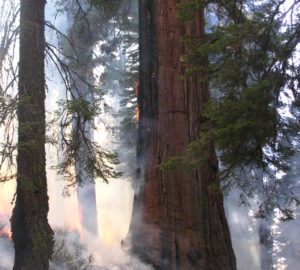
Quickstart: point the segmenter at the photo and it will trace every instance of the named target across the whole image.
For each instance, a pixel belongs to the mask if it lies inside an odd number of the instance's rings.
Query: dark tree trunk
[[[48,213],[48,202],[47,187],[45,165],[45,109],[44,105],[45,93],[45,80],[44,69],[45,47],[44,24],[44,10],[46,1],[42,0],[22,0],[20,12],[20,51],[19,74],[19,94],[18,117],[19,122],[18,139],[17,174],[17,196],[12,218],[12,237],[15,249],[15,255],[14,270],[44,270],[48,269],[53,246],[53,233],[48,223],[47,215]]]
[[[139,126],[138,159],[140,163],[144,156],[145,163],[144,183],[135,199],[134,211],[141,210],[142,218],[140,222],[134,216],[131,228],[133,251],[137,253],[146,261],[152,264],[157,269],[223,269],[236,269],[236,263],[224,210],[219,181],[217,177],[218,165],[216,157],[209,161],[209,165],[199,171],[192,171],[188,173],[180,171],[164,172],[159,169],[158,165],[174,156],[183,154],[188,144],[198,137],[202,120],[203,106],[209,98],[208,84],[200,81],[201,73],[187,79],[180,78],[185,72],[184,67],[180,61],[180,56],[186,52],[180,38],[185,34],[204,36],[204,18],[203,11],[199,12],[192,24],[181,24],[176,18],[176,3],[181,1],[149,0],[140,1],[140,83],[138,100],[140,107],[141,118]]]

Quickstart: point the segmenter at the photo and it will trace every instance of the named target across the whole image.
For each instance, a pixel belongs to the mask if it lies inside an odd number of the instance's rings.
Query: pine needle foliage
[[[99,143],[91,135],[98,129],[97,122],[101,122],[105,128],[113,133],[110,123],[103,120],[103,114],[109,110],[104,98],[107,92],[102,83],[112,61],[116,57],[115,53],[122,40],[120,33],[126,26],[129,7],[128,6],[129,1],[114,0],[110,1],[101,0],[93,1],[71,0],[73,1],[57,1],[57,7],[61,13],[67,13],[71,22],[67,35],[62,33],[48,21],[48,27],[55,31],[59,37],[59,46],[48,43],[47,54],[58,70],[65,88],[65,97],[58,102],[58,108],[54,113],[53,118],[49,124],[49,131],[58,126],[58,132],[54,133],[48,141],[58,146],[59,163],[55,168],[67,181],[68,185],[81,184],[88,179],[100,178],[107,184],[110,178],[118,178],[121,174],[114,168],[119,164],[118,155]],[[100,76],[94,74],[93,70],[100,66],[105,68],[105,73]],[[74,174],[74,163],[76,172]]]
[[[179,168],[188,170],[205,166],[211,157],[213,146],[216,147],[221,167],[220,175],[223,180],[235,178],[236,173],[243,171],[259,170],[269,175],[275,172],[289,172],[289,160],[296,152],[293,141],[299,134],[299,100],[300,70],[297,52],[300,39],[300,2],[295,0],[291,3],[287,1],[245,1],[241,0],[233,1],[195,1],[178,4],[178,18],[185,22],[192,21],[199,8],[205,8],[207,13],[210,17],[205,37],[185,36],[181,39],[189,52],[181,58],[186,67],[186,77],[191,76],[196,73],[202,74],[202,81],[209,81],[212,97],[205,107],[202,128],[198,139],[190,144],[183,156],[174,157],[160,166],[164,169],[170,169]]]

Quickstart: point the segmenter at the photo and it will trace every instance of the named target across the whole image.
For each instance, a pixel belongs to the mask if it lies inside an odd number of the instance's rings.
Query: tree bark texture
[[[138,162],[145,164],[142,178],[143,182],[139,193],[135,196],[134,211],[141,211],[142,219],[140,221],[134,213],[131,227],[132,245],[133,251],[140,255],[142,259],[151,264],[157,269],[180,269],[217,270],[236,269],[236,263],[224,210],[219,180],[217,176],[218,168],[218,162],[215,156],[204,169],[187,172],[177,171],[168,172],[160,170],[158,166],[173,156],[182,155],[189,143],[198,138],[203,114],[203,107],[209,98],[209,91],[207,83],[200,81],[201,74],[196,74],[191,77],[182,79],[185,69],[179,57],[187,52],[181,41],[182,35],[191,34],[199,37],[204,36],[204,14],[203,10],[198,13],[194,21],[188,24],[180,23],[176,17],[177,11],[176,4],[185,1],[167,0],[141,0],[139,9],[140,13],[140,74],[139,95],[138,99],[141,119],[139,125]]]
[[[49,207],[48,202],[45,162],[45,108],[44,104],[45,96],[45,82],[44,65],[45,51],[44,18],[45,0],[22,0],[20,10],[20,50],[19,73],[19,91],[18,118],[19,122],[18,137],[17,178],[17,182],[16,203],[13,211],[12,222],[12,237],[15,249],[15,255],[14,270],[44,270],[48,269],[53,246],[53,233],[49,225],[47,216]]]

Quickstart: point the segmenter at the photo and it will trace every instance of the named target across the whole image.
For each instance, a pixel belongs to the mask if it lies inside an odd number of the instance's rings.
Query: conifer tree
[[[11,225],[12,229],[12,237],[15,249],[15,255],[14,270],[47,270],[49,266],[49,261],[52,253],[53,243],[53,233],[48,223],[47,215],[49,209],[48,204],[47,185],[45,165],[45,109],[44,105],[45,95],[45,82],[44,65],[45,51],[44,18],[45,0],[21,1],[20,14],[20,50],[19,73],[19,100],[17,113],[19,122],[18,135],[17,180],[16,202],[14,207]]]
[[[187,148],[185,155],[174,157],[164,164],[162,168],[169,169],[176,167],[184,170],[204,166],[209,159],[210,155],[207,146],[212,144],[216,146],[221,167],[221,177],[225,188],[235,186],[241,187],[244,199],[259,187],[264,178],[268,178],[270,194],[262,203],[263,211],[271,210],[275,207],[280,207],[283,213],[288,215],[280,196],[290,195],[290,202],[299,203],[298,199],[288,189],[288,184],[281,181],[275,177],[276,173],[289,173],[289,158],[295,154],[294,140],[299,134],[299,63],[296,59],[297,47],[300,40],[299,1],[275,1],[271,0],[260,2],[242,1],[208,1],[205,6],[213,21],[204,40],[194,35],[186,35],[182,41],[189,50],[181,59],[187,68],[186,77],[190,76],[196,72],[205,71],[206,76],[203,80],[209,82],[214,97],[206,104],[203,116],[206,121],[201,127],[199,139],[191,143]],[[201,1],[190,1],[179,5],[180,11],[180,18],[184,21],[193,20],[196,10],[202,7]],[[259,177],[259,181],[252,180]],[[202,63],[206,58],[206,64]]]
[[[187,33],[199,36],[201,40],[205,38],[204,29],[205,25],[203,9],[198,10],[195,14],[195,20],[187,24],[182,24],[177,18],[177,0],[139,1],[140,66],[138,102],[140,106],[140,120],[138,129],[138,157],[141,165],[140,186],[140,193],[136,193],[134,211],[140,211],[141,217],[134,215],[133,223],[131,228],[133,251],[140,255],[142,259],[153,265],[157,269],[236,269],[236,264],[225,214],[218,176],[218,166],[213,146],[209,149],[211,156],[208,164],[199,170],[166,172],[160,170],[159,165],[172,156],[178,154],[183,154],[186,147],[191,141],[197,139],[203,122],[203,108],[209,97],[208,84],[200,80],[206,75],[202,72],[193,73],[193,77],[182,79],[185,70],[180,61],[181,55],[186,52],[181,40]]]
[[[97,127],[96,121],[103,120],[103,113],[107,110],[104,97],[107,92],[104,82],[110,73],[119,73],[111,65],[115,53],[123,38],[120,32],[127,27],[128,8],[130,1],[122,1],[116,0],[107,2],[103,1],[61,1],[60,6],[61,10],[65,11],[71,23],[67,36],[61,35],[60,46],[63,48],[56,53],[49,44],[48,51],[52,60],[57,61],[65,86],[67,100],[61,101],[62,107],[57,115],[60,122],[60,137],[59,148],[62,153],[63,160],[58,167],[60,173],[66,177],[70,184],[76,183],[80,215],[82,219],[84,231],[94,235],[98,235],[95,183],[97,177],[106,182],[120,175],[115,172],[114,166],[118,163],[116,154],[99,144],[93,134]],[[106,70],[99,78],[95,76],[94,69],[101,65]],[[67,174],[75,163],[75,176],[73,172]],[[70,137],[67,132],[71,125],[72,131]],[[106,123],[106,127],[111,128]]]

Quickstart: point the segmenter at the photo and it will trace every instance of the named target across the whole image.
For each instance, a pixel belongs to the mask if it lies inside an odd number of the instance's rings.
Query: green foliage
[[[56,167],[58,173],[63,176],[68,183],[68,185],[72,185],[76,183],[83,184],[86,178],[93,179],[94,177],[98,177],[107,183],[110,178],[116,178],[120,176],[120,173],[115,170],[115,165],[119,164],[118,155],[115,153],[108,150],[92,139],[94,138],[89,135],[92,130],[97,129],[93,122],[94,117],[102,112],[101,107],[98,103],[94,104],[82,98],[77,98],[79,99],[65,101],[63,100],[59,101],[59,108],[53,113],[54,117],[48,128],[53,131],[58,122],[60,129],[59,133],[53,133],[53,137],[48,141],[58,146],[58,150],[63,158],[58,163]],[[77,169],[75,178],[73,168],[74,170],[74,164],[82,164]]]
[[[193,1],[189,1],[182,3],[178,3],[177,6],[178,11],[177,16],[178,19],[184,22],[188,22],[194,20],[195,16],[196,16],[200,9],[200,8],[204,8],[207,3],[207,1],[195,0],[191,0]]]
[[[288,106],[282,101],[281,94],[293,93],[294,102],[298,100],[297,80],[299,67],[293,61],[299,39],[299,15],[291,25],[283,24],[286,14],[280,11],[284,0],[274,6],[274,1],[269,1],[260,5],[256,4],[252,5],[247,1],[240,1],[244,10],[243,16],[233,17],[232,5],[222,6],[227,12],[227,23],[220,23],[210,30],[206,37],[202,39],[198,37],[184,37],[183,40],[190,53],[182,56],[182,61],[186,64],[187,70],[186,77],[200,71],[203,75],[202,79],[210,82],[211,88],[215,93],[215,97],[206,106],[204,114],[206,121],[202,126],[200,139],[189,146],[186,152],[186,157],[181,158],[184,164],[202,166],[207,158],[207,146],[214,142],[217,148],[225,177],[237,169],[253,165],[260,169],[267,170],[272,166],[278,170],[287,171],[289,167],[286,160],[295,153],[291,140],[299,131],[299,125],[294,117],[283,117],[281,113]],[[191,10],[195,10],[196,1],[192,1],[179,10],[189,16]],[[181,166],[178,157],[165,164],[163,168]],[[290,113],[297,113],[296,102],[289,108]],[[219,1],[209,1],[214,4]]]
[[[138,24],[137,19],[133,20],[128,24],[128,32],[124,32],[123,42],[124,46],[124,54],[126,54],[126,70],[123,75],[122,86],[125,88],[122,94],[121,100],[120,104],[122,109],[120,113],[123,117],[122,122],[121,120],[122,130],[127,133],[135,132],[137,126],[136,121],[137,99],[138,89],[139,71],[139,62],[138,39]],[[132,9],[131,14],[133,18],[138,18],[138,10]]]
[[[209,122],[205,124],[210,126],[211,132],[218,150],[220,150],[220,160],[225,168],[234,168],[247,166],[254,163],[256,167],[267,170],[268,166],[271,164],[275,166],[280,170],[286,171],[288,168],[287,159],[295,152],[290,143],[278,141],[279,132],[282,132],[291,129],[291,133],[287,136],[293,136],[298,127],[285,122],[274,107],[270,105],[272,102],[272,96],[266,91],[271,81],[263,81],[258,84],[246,88],[240,93],[233,97],[225,96],[222,102],[218,101],[212,101],[206,106],[205,115]],[[264,148],[271,150],[264,152]]]
[[[131,1],[125,1],[115,0],[111,1],[103,0],[80,1],[57,1],[61,13],[68,13],[72,25],[68,31],[67,35],[61,34],[52,24],[46,24],[58,33],[60,38],[59,46],[48,44],[47,49],[48,55],[57,67],[65,86],[66,98],[58,103],[59,107],[48,127],[55,130],[59,127],[57,132],[52,132],[53,136],[47,141],[58,145],[59,163],[56,167],[57,171],[67,180],[69,185],[77,183],[82,184],[89,179],[100,178],[107,183],[110,178],[120,177],[120,173],[116,171],[116,166],[119,162],[117,155],[98,143],[92,136],[93,132],[98,128],[94,122],[101,121],[106,129],[112,131],[108,123],[104,121],[102,116],[108,109],[104,97],[107,92],[102,84],[109,72],[119,74],[110,66],[115,57],[121,43],[124,39],[121,34],[128,28]],[[105,73],[97,78],[93,70],[100,65],[105,68]]]
[[[188,145],[185,154],[182,156],[171,157],[168,161],[160,165],[160,168],[166,170],[181,169],[179,170],[189,171],[196,168],[201,168],[207,165],[209,161],[214,153],[213,138],[212,134],[207,132],[204,129],[201,133],[199,140],[195,140]]]
[[[97,115],[97,108],[94,107],[92,103],[81,97],[78,98],[74,100],[71,100],[67,101],[67,107],[68,113],[72,114],[76,114],[81,117],[83,122],[90,121]]]
[[[201,80],[209,83],[212,97],[209,102],[205,105],[199,138],[188,146],[184,155],[172,158],[160,166],[164,169],[175,169],[188,170],[201,168],[206,165],[215,154],[214,146],[220,162],[220,175],[225,189],[234,186],[240,187],[242,191],[241,198],[245,198],[251,196],[264,185],[264,181],[268,182],[268,193],[262,203],[266,211],[279,207],[286,220],[292,217],[290,210],[280,205],[287,205],[292,208],[295,202],[299,201],[290,188],[294,186],[291,181],[276,178],[275,174],[279,172],[285,174],[290,173],[291,165],[291,158],[296,153],[295,140],[299,135],[299,103],[300,67],[296,57],[297,49],[300,39],[300,26],[299,1],[289,2],[287,9],[282,7],[289,1],[275,1],[271,0],[258,3],[254,1],[217,1],[201,2],[205,5],[206,12],[210,14],[211,21],[204,37],[186,35],[181,39],[186,48],[186,54],[182,55],[181,60],[187,69],[184,78],[197,74],[201,74]],[[189,1],[179,5],[179,18],[184,22],[190,22],[201,7],[197,5],[197,1]]]

